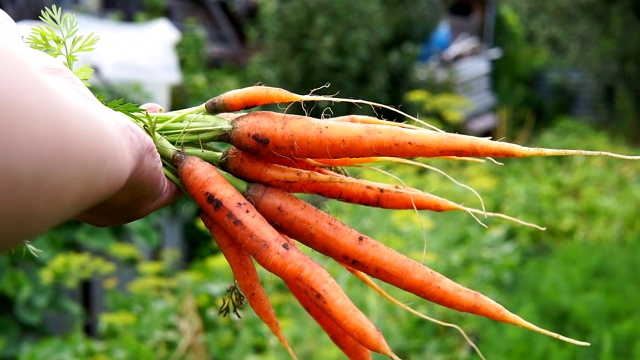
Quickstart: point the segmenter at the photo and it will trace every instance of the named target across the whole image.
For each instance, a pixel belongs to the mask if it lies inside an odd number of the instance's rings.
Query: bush
[[[402,105],[402,95],[410,88],[411,72],[419,51],[419,44],[428,38],[428,34],[434,27],[440,12],[436,1],[413,2],[409,1],[360,0],[356,1],[336,0],[286,1],[280,0],[261,1],[259,24],[254,30],[253,42],[260,50],[252,60],[249,72],[255,81],[305,94],[328,83],[332,86],[322,92],[332,94],[338,92],[341,97],[361,98],[385,104]],[[334,107],[339,112],[353,112],[353,108],[341,105]]]

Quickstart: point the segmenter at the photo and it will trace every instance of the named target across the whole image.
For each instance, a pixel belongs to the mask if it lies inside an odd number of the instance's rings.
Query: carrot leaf
[[[245,297],[241,292],[237,286],[235,282],[227,288],[228,295],[226,295],[222,298],[223,303],[219,311],[219,315],[226,316],[231,312],[239,318],[241,318],[239,311],[244,308]]]
[[[87,64],[75,70],[74,66],[78,59],[78,54],[84,52],[89,52],[93,50],[95,45],[98,41],[99,37],[93,33],[86,35],[78,35],[79,26],[75,15],[67,13],[63,14],[61,8],[54,5],[50,8],[45,8],[41,13],[40,20],[45,24],[34,27],[24,41],[32,48],[46,53],[56,58],[63,57],[63,64],[77,76],[87,86],[89,86],[89,81],[93,73],[93,69]]]

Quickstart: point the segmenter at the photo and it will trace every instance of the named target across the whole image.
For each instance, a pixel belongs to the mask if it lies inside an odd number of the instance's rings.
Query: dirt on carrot
[[[452,211],[463,211],[473,215],[478,215],[501,218],[525,225],[543,229],[539,226],[502,214],[466,207],[444,198],[409,187],[369,181],[350,177],[324,169],[309,167],[305,169],[291,167],[274,163],[241,151],[232,146],[222,157],[219,166],[234,175],[247,181],[260,183],[287,191],[297,193],[314,194],[344,202],[373,207],[402,210],[426,210],[439,212]],[[307,163],[295,162],[301,166]],[[283,163],[289,161],[285,159]]]
[[[360,233],[320,210],[284,191],[258,184],[251,184],[246,191],[247,198],[251,200],[257,210],[280,231],[321,253],[337,260],[378,279],[430,301],[455,310],[483,316],[493,320],[516,325],[566,341],[581,345],[587,345],[587,343],[576,341],[540,328],[515,315],[493,300],[477,292],[460,285],[427,267]]]
[[[258,262],[264,268],[284,281],[298,287],[337,324],[364,346],[373,351],[395,358],[395,356],[381,333],[361,311],[354,305],[327,271],[309,257],[289,245],[288,241],[281,236],[238,190],[228,183],[216,167],[197,157],[189,156],[177,151],[173,158],[173,163],[176,167],[180,181],[196,203],[212,220],[219,224],[227,234],[236,239],[241,248]]]
[[[232,129],[227,140],[237,148],[256,155],[270,157],[277,155],[293,158],[329,159],[334,158],[374,157],[385,156],[404,158],[425,157],[469,157],[514,158],[540,156],[573,156],[577,155],[606,156],[628,159],[640,159],[638,156],[626,156],[607,152],[593,151],[531,148],[504,142],[470,136],[423,129],[411,129],[393,126],[344,122],[327,119],[316,119],[305,116],[259,111],[245,115],[234,120]]]
[[[265,290],[261,284],[254,262],[248,254],[244,252],[237,242],[226,233],[221,226],[209,217],[206,213],[202,212],[200,216],[203,222],[212,235],[226,259],[242,292],[244,293],[249,304],[254,311],[269,328],[287,350],[293,359],[297,359],[282,330],[279,322]]]
[[[336,324],[298,288],[292,284],[286,283],[288,288],[301,305],[314,320],[318,323],[333,342],[352,360],[367,360],[371,359],[371,352],[354,339],[353,337],[346,333]],[[289,242],[292,247],[296,247],[295,241],[283,235]]]

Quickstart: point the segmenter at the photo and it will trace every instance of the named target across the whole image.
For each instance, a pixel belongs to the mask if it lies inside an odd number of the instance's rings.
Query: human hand
[[[123,186],[116,192],[103,201],[80,214],[76,219],[96,226],[109,226],[122,224],[142,218],[152,212],[169,204],[179,198],[182,194],[178,187],[164,175],[160,158],[150,137],[125,117],[120,117],[122,121],[121,127],[122,135],[126,137],[131,154],[135,156],[133,171]],[[147,104],[142,107],[153,113],[160,106],[156,104]]]
[[[130,178],[121,190],[108,199],[78,216],[78,220],[98,226],[107,226],[125,223],[141,218],[154,211],[169,204],[178,198],[182,194],[176,185],[164,176],[160,159],[155,147],[149,136],[127,119],[126,124],[127,130],[131,132],[130,143],[133,147],[131,151],[138,155],[139,166],[136,166]],[[151,113],[164,111],[160,105],[153,103],[147,103],[140,107]]]
[[[0,86],[0,124],[4,131],[3,148],[10,150],[0,155],[4,171],[13,174],[0,180],[0,192],[5,210],[0,209],[2,232],[11,242],[27,238],[61,222],[73,218],[98,226],[118,225],[138,219],[180,197],[181,191],[164,175],[160,158],[150,137],[125,115],[114,111],[101,104],[79,79],[57,59],[28,47],[23,42],[14,21],[0,9],[0,68],[3,80]]]

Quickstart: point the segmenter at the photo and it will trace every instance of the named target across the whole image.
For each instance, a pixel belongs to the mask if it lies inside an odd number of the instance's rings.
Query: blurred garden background
[[[17,20],[36,19],[41,9],[54,3],[79,14],[126,23],[142,24],[165,17],[180,32],[175,45],[180,80],[168,85],[167,108],[191,107],[227,90],[262,83],[305,94],[317,88],[318,93],[365,99],[398,107],[445,129],[534,146],[612,151],[640,155],[640,36],[640,6],[635,0],[567,0],[524,2],[513,0],[314,0],[298,1],[276,0],[0,1],[0,6]],[[488,211],[500,212],[548,227],[541,231],[497,219],[484,219],[486,229],[466,213],[440,214],[370,209],[319,198],[306,198],[343,221],[470,288],[483,292],[524,318],[553,331],[592,343],[591,347],[578,347],[515,327],[444,309],[390,288],[386,290],[421,313],[462,326],[488,359],[640,359],[640,311],[634,302],[640,300],[640,224],[638,220],[640,193],[640,167],[637,162],[595,157],[525,159],[482,163],[427,161],[480,192]],[[284,359],[289,355],[248,307],[241,312],[242,318],[218,316],[218,310],[233,278],[221,253],[197,219],[197,208],[186,199],[136,222],[113,228],[98,228],[70,221],[29,241],[40,251],[36,256],[22,247],[0,255],[0,359]],[[383,332],[395,352],[404,359],[478,359],[457,331],[425,321],[394,306],[323,256],[309,253],[329,269],[357,304]],[[343,357],[274,276],[261,274],[289,341],[301,359],[339,359]],[[480,207],[477,197],[437,173],[398,164],[383,167],[406,183],[473,207]],[[154,100],[141,83],[110,81],[98,67],[94,92],[135,102]],[[372,109],[341,104],[315,104],[314,114],[370,113]],[[395,181],[380,172],[364,168],[352,173],[372,179]],[[377,114],[395,120],[391,112]]]

